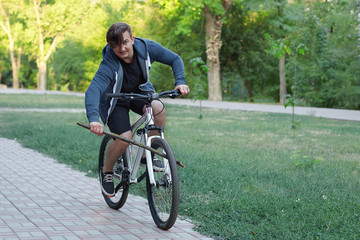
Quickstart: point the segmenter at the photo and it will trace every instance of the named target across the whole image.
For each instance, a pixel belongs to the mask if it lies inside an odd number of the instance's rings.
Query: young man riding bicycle
[[[109,29],[106,35],[107,44],[102,51],[103,59],[85,94],[85,104],[87,115],[90,125],[90,131],[100,136],[103,134],[104,127],[99,118],[101,118],[102,122],[109,127],[110,131],[127,138],[132,138],[131,127],[129,117],[129,109],[140,115],[144,114],[145,106],[144,101],[119,102],[115,99],[106,98],[106,94],[111,93],[143,93],[143,94],[155,92],[155,90],[149,79],[149,71],[152,63],[156,61],[171,66],[175,79],[175,89],[179,89],[182,95],[188,94],[190,90],[186,84],[184,68],[183,62],[179,55],[165,48],[159,44],[151,40],[134,37],[131,31],[131,27],[125,23],[115,23]],[[113,167],[117,160],[124,152],[129,145],[127,142],[117,139],[110,144],[107,154],[106,161],[101,175],[102,191],[106,196],[114,196]],[[164,127],[165,123],[165,111],[163,111],[163,105],[156,100],[151,103],[154,111],[154,115],[155,125]]]

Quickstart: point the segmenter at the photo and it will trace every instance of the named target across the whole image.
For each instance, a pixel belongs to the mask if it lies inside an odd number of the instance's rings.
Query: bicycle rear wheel
[[[121,208],[126,202],[129,190],[128,173],[127,155],[124,153],[118,160],[115,164],[113,169],[114,173],[114,184],[116,192],[114,197],[109,197],[102,193],[103,197],[104,197],[105,201],[110,208],[117,209]],[[98,163],[99,176],[100,178],[100,171],[102,171],[106,158],[106,154],[108,147],[113,140],[114,139],[108,136],[105,136],[102,141],[100,148],[99,157],[99,165]]]
[[[160,172],[154,172],[154,177],[156,182],[156,186],[151,185],[148,176],[146,183],[148,200],[151,214],[153,218],[155,223],[160,229],[167,230],[171,228],[174,224],[176,220],[178,214],[180,193],[179,184],[179,180],[175,157],[171,148],[165,140],[160,138],[156,138],[152,144],[152,148],[156,149],[160,152],[166,153],[167,159],[161,157],[157,155],[154,156],[162,161],[164,165],[164,171]]]

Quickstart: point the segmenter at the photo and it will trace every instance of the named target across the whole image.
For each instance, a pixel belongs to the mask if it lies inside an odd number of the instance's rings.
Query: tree
[[[217,1],[203,0],[200,1],[184,0],[180,8],[183,14],[177,24],[178,29],[177,34],[182,34],[189,35],[190,33],[191,26],[201,18],[201,12],[205,17],[206,48],[206,54],[207,58],[206,63],[209,67],[208,76],[208,100],[222,100],[222,94],[221,85],[219,51],[222,45],[221,38],[221,33],[223,24],[231,7],[236,0],[215,0]]]
[[[52,89],[66,91],[85,91],[90,83],[98,68],[102,57],[102,49],[106,44],[106,32],[115,19],[110,22],[111,15],[121,17],[119,12],[110,12],[113,10],[107,1],[101,0],[99,4],[91,5],[90,13],[83,17],[80,23],[72,27],[62,35],[62,41],[57,45],[56,50],[49,59],[48,68],[47,88]],[[128,6],[126,3],[124,6]]]
[[[27,23],[28,31],[28,40],[30,45],[33,46],[33,50],[32,55],[36,60],[39,71],[38,80],[39,78],[39,84],[38,86],[40,90],[46,90],[47,74],[47,62],[59,43],[62,39],[63,35],[76,25],[80,24],[82,19],[89,11],[91,2],[84,0],[77,1],[75,0],[68,1],[64,0],[51,1],[37,0],[32,0],[32,9],[28,8],[28,19]]]
[[[218,1],[206,3],[203,10],[205,15],[206,21],[205,25],[206,37],[206,43],[207,63],[208,67],[209,65],[208,78],[209,100],[222,100],[222,94],[220,72],[220,68],[219,51],[222,45],[221,37],[221,33],[224,19],[228,13],[233,1],[225,0],[224,1],[218,2]]]
[[[229,100],[246,100],[255,101],[254,97],[269,98],[278,99],[277,91],[273,85],[278,83],[276,70],[279,68],[272,65],[273,58],[264,52],[264,34],[271,32],[270,24],[270,20],[273,16],[266,10],[259,8],[260,3],[252,1],[244,1],[240,3],[234,3],[229,12],[226,23],[224,25],[222,33],[222,40],[225,44],[221,48],[220,58],[222,74],[223,97]]]
[[[344,1],[315,1],[306,3],[303,12],[305,20],[299,29],[299,33],[297,37],[297,43],[302,42],[309,48],[308,54],[297,62],[297,66],[302,69],[297,75],[297,96],[305,103],[312,106],[321,107],[326,107],[349,108],[359,109],[360,103],[359,56],[357,22],[358,15],[355,10],[357,1],[349,0]]]
[[[0,2],[0,26],[5,32],[8,38],[9,44],[9,49],[12,68],[13,84],[13,88],[18,89],[19,87],[19,77],[18,77],[20,69],[21,63],[22,48],[19,45],[17,52],[17,58],[16,55],[15,50],[19,32],[22,28],[22,24],[18,21],[14,21],[18,18],[19,13],[19,9],[21,9],[21,1],[14,1],[6,3]]]

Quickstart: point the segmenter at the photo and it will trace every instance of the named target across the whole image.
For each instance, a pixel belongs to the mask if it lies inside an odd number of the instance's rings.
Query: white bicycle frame
[[[144,149],[140,147],[137,147],[137,151],[132,145],[131,147],[127,148],[126,153],[128,157],[128,163],[130,174],[130,183],[137,183],[138,181],[137,177],[136,177]],[[144,114],[133,124],[131,129],[133,134],[137,134],[135,131],[143,124],[145,123],[144,128],[146,128],[149,126],[154,125],[153,116],[153,111],[151,106],[147,106]],[[140,143],[145,143],[145,140],[147,146],[151,147],[151,143],[154,138],[164,138],[163,132],[161,132],[161,136],[156,135],[154,136],[148,137],[148,135],[145,131],[145,133],[141,135]],[[147,165],[147,169],[153,169],[152,159],[151,155],[151,151],[145,149],[145,153]],[[151,185],[155,186],[156,184],[153,171],[147,171],[149,179]],[[132,151],[135,151],[133,154]],[[133,160],[132,157],[132,153],[133,155]]]

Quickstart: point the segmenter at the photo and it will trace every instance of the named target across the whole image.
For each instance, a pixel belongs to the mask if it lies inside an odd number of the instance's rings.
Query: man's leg
[[[102,171],[100,173],[102,192],[109,197],[114,196],[115,193],[113,177],[113,169],[114,165],[119,157],[124,153],[126,149],[129,145],[127,142],[121,141],[120,139],[116,139],[110,143],[106,152],[105,161]],[[128,131],[120,135],[126,137],[130,137],[131,139],[131,131]]]
[[[102,191],[105,195],[109,196],[113,196],[115,192],[114,190],[113,173],[113,169],[114,165],[119,157],[124,153],[126,149],[129,145],[129,143],[120,140],[120,139],[116,139],[110,143],[106,151],[105,162],[102,171],[100,172]],[[125,106],[119,106],[117,105],[114,109],[108,120],[108,124],[110,131],[119,134],[123,137],[130,138],[132,137],[128,113],[129,113],[129,109]]]
[[[113,172],[113,167],[117,160],[125,151],[129,145],[130,144],[119,139],[115,139],[115,140],[111,142],[106,152],[106,160],[103,168],[103,172]],[[126,138],[131,139],[132,136],[131,131],[128,131],[120,135],[121,136]]]
[[[157,126],[165,127],[166,118],[166,114],[165,109],[163,105],[160,101],[156,100],[152,101],[151,105],[153,109],[153,112],[155,124]],[[151,134],[149,135],[155,135],[155,133]],[[144,111],[145,113],[145,110]]]

